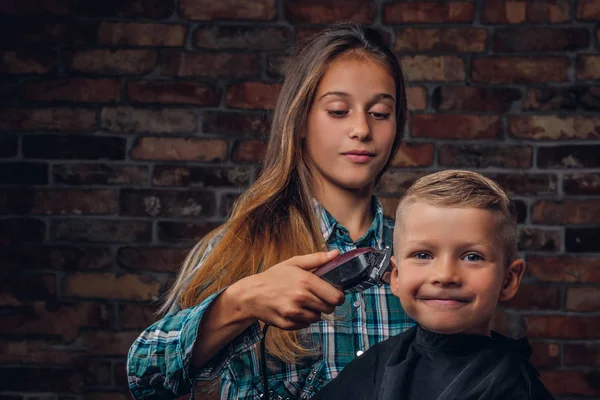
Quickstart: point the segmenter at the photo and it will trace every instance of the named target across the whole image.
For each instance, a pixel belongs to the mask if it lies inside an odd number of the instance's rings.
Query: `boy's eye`
[[[385,120],[389,119],[390,115],[390,113],[385,113],[371,112],[370,114],[372,115],[374,119],[379,120]]]
[[[463,257],[464,260],[470,262],[475,262],[483,260],[483,257],[475,253],[469,253]]]
[[[419,253],[415,253],[413,256],[417,259],[423,260],[430,259],[432,258],[430,254],[423,252],[417,252]]]
[[[348,111],[342,110],[328,110],[328,114],[333,117],[336,118],[342,118],[348,114]]]

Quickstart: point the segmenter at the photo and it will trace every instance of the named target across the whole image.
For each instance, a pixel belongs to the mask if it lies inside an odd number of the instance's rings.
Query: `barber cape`
[[[490,400],[522,399],[549,400],[554,399],[538,378],[538,373],[529,361],[531,349],[526,339],[514,340],[493,332],[491,336],[464,334],[445,335],[425,330],[418,325],[407,331],[377,344],[352,362],[332,381],[311,399],[378,400]]]

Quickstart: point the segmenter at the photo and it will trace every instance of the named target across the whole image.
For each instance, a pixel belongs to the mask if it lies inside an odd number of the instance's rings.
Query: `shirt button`
[[[362,350],[358,350],[360,351],[357,351],[356,355],[359,356],[361,356],[364,352]]]
[[[353,306],[356,308],[359,308],[360,306],[360,301],[357,300],[353,302]]]

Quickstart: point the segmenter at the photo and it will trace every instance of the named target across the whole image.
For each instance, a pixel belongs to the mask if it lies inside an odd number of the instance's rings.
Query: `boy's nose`
[[[352,118],[352,128],[350,136],[352,138],[356,138],[362,141],[368,139],[371,135],[371,129],[369,123],[369,117],[368,113],[364,112],[354,112],[354,118]]]
[[[435,285],[448,286],[461,286],[461,280],[459,275],[455,264],[449,261],[440,260],[436,264],[432,271],[430,282]]]

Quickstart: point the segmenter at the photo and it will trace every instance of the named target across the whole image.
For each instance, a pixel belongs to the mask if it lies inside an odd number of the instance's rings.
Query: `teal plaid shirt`
[[[140,334],[129,350],[127,369],[130,390],[135,399],[166,399],[179,397],[193,392],[194,381],[221,378],[221,399],[241,400],[258,399],[263,392],[258,354],[262,334],[258,323],[254,323],[228,345],[203,368],[192,372],[192,353],[200,321],[205,311],[218,294],[217,292],[195,307],[184,309],[174,309]],[[414,323],[405,313],[398,299],[391,292],[388,284],[378,287],[373,287],[361,293],[347,294],[343,305],[337,308],[333,320],[320,321],[299,332],[301,340],[308,348],[315,349],[315,355],[304,359],[298,364],[287,364],[269,357],[269,387],[273,399],[308,399],[335,377],[346,365],[373,345],[410,328]],[[360,247],[381,247],[392,244],[393,221],[384,216],[382,206],[374,196],[373,204],[375,217],[372,225],[362,238],[353,243],[347,230],[341,225],[321,206],[315,201],[315,210],[320,218],[320,227],[329,249],[339,249],[342,253]]]

